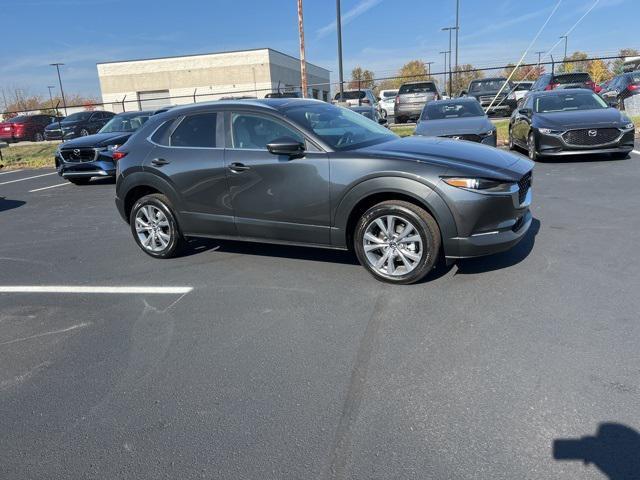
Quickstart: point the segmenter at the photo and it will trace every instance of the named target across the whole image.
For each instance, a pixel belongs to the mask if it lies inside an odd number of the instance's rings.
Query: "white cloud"
[[[360,0],[358,4],[341,16],[341,21],[342,25],[346,25],[369,10],[380,4],[384,0]],[[317,30],[316,34],[318,37],[322,37],[336,30],[338,22],[334,21]]]

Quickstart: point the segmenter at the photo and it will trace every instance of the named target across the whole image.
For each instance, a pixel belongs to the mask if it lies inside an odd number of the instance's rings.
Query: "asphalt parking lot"
[[[160,262],[138,250],[113,204],[114,183],[102,181],[83,187],[67,184],[50,170],[0,172],[0,293],[0,410],[1,478],[39,478],[428,479],[557,479],[633,478],[640,469],[640,257],[636,251],[640,230],[640,152],[621,162],[599,157],[537,163],[534,175],[534,224],[526,239],[510,252],[439,269],[420,285],[396,287],[378,283],[345,252],[203,240],[193,242],[185,257]],[[36,291],[42,285],[68,288],[66,294]],[[8,293],[7,286],[33,286],[31,293]],[[141,287],[175,287],[167,293],[141,291]],[[100,287],[130,287],[110,294]]]

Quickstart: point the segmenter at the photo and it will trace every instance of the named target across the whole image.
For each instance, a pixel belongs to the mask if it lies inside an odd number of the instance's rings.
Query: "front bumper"
[[[561,135],[555,134],[543,134],[538,131],[537,148],[538,153],[543,156],[554,156],[577,155],[596,153],[608,154],[613,153],[629,153],[634,149],[635,135],[634,129],[622,130],[620,136],[612,142],[605,143],[600,145],[588,146],[568,144]]]
[[[116,166],[111,157],[100,153],[95,160],[91,161],[67,162],[60,154],[56,154],[55,159],[55,163],[57,172],[61,177],[66,178],[91,177],[115,177],[116,173]]]
[[[509,250],[524,238],[532,223],[532,216],[530,210],[533,192],[531,186],[527,190],[524,198],[520,201],[519,189],[515,185],[510,193],[496,194],[480,193],[445,185],[441,187],[452,201],[448,203],[455,220],[458,232],[457,236],[453,238],[443,239],[446,259],[468,258],[489,255]]]

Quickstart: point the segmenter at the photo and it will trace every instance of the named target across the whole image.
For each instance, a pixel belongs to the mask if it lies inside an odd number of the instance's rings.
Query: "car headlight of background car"
[[[547,128],[539,128],[538,131],[543,134],[548,135],[560,135],[564,132],[560,130],[555,130]]]
[[[494,129],[487,131],[481,134],[481,137],[490,137],[495,135],[496,134],[496,130]]]
[[[626,129],[633,129],[635,126],[633,122],[628,122],[630,123],[626,123],[623,128]]]
[[[513,188],[517,184],[514,182],[505,182],[496,180],[480,178],[448,177],[443,179],[444,182],[451,186],[463,189],[499,193],[511,193]]]

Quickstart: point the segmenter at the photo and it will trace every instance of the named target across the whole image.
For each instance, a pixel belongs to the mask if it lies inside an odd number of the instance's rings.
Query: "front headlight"
[[[495,180],[480,178],[449,177],[442,180],[449,185],[454,187],[472,190],[476,190],[488,192],[510,192],[512,187],[516,183],[512,182],[504,182]]]
[[[113,145],[108,145],[105,147],[100,148],[100,151],[112,152],[114,151],[122,145],[118,144],[111,144]]]
[[[563,133],[563,132],[559,130],[555,130],[546,128],[538,128],[539,132],[543,134],[559,135]]]
[[[633,129],[635,126],[633,122],[630,122],[624,125],[625,130],[626,129]]]
[[[485,137],[489,137],[494,135],[496,134],[496,130],[494,129],[491,130],[481,134],[481,136]]]

